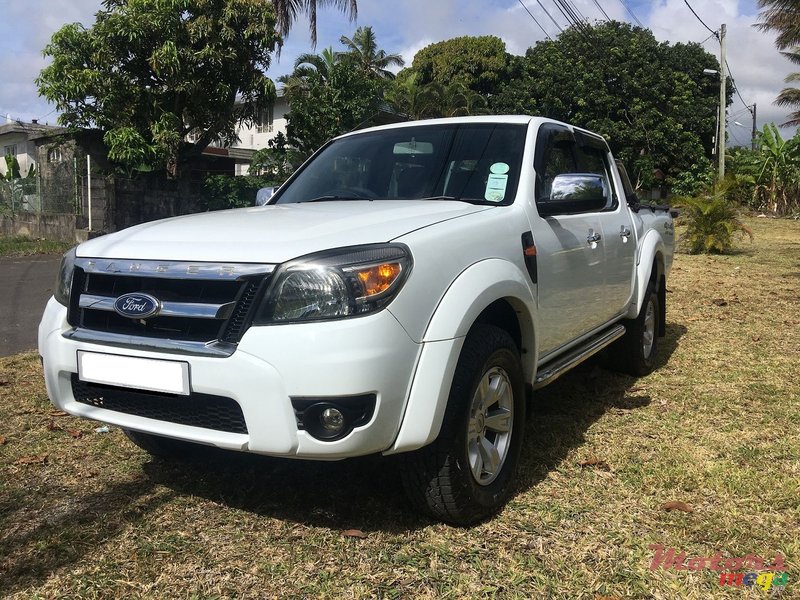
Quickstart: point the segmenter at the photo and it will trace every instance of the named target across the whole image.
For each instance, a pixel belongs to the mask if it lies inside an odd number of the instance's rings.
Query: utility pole
[[[719,126],[717,139],[718,145],[718,158],[719,162],[718,171],[718,178],[721,183],[724,179],[725,175],[725,155],[726,133],[726,84],[727,76],[726,53],[726,24],[720,25],[720,89],[719,112]]]
[[[757,137],[756,106],[756,102],[752,106],[752,128],[751,147],[754,152],[756,150],[757,142]]]

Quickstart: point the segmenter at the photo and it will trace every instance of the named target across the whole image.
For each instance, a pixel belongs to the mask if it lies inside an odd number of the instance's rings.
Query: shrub
[[[682,210],[680,221],[686,225],[686,230],[680,241],[681,248],[690,254],[720,254],[728,252],[732,249],[735,236],[747,235],[752,242],[752,231],[740,220],[737,206],[728,199],[726,186],[720,186],[715,190],[709,190],[695,197],[679,199],[678,204]]]
[[[203,196],[201,204],[207,210],[218,210],[254,206],[256,194],[260,188],[272,186],[274,182],[272,178],[259,176],[243,176],[211,175],[204,180]]]

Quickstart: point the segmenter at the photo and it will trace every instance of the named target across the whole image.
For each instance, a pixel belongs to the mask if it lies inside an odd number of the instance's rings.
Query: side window
[[[571,138],[564,135],[555,134],[551,136],[545,148],[540,188],[538,192],[538,198],[547,198],[550,196],[553,179],[558,175],[562,174],[579,172],[575,156],[575,143]]]
[[[616,208],[617,204],[617,200],[614,193],[612,179],[608,163],[607,154],[601,149],[588,146],[577,147],[578,170],[583,173],[588,173],[600,176],[603,180],[603,185],[608,198],[608,202],[604,210],[612,210]]]

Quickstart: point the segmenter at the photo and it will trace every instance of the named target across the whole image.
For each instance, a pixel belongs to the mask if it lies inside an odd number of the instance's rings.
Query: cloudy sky
[[[520,54],[545,35],[524,10],[519,0],[359,0],[359,19],[353,24],[334,10],[320,10],[318,51],[330,45],[338,48],[341,34],[351,35],[357,25],[373,25],[380,46],[389,51],[401,53],[409,63],[417,50],[433,42],[461,35],[496,35],[505,40],[509,52]],[[77,21],[89,26],[100,4],[99,0],[0,0],[0,54],[3,58],[0,74],[0,115],[28,121],[33,117],[52,124],[57,116],[52,107],[38,96],[33,81],[45,63],[40,52],[54,31],[65,23]],[[772,104],[792,66],[774,47],[774,35],[759,32],[752,26],[757,20],[756,0],[688,0],[701,18],[712,30],[726,22],[728,33],[728,61],[739,91],[747,104],[757,103],[759,128],[768,122],[784,122],[787,112]],[[719,45],[709,32],[691,13],[683,0],[572,0],[588,20],[603,19],[598,3],[611,18],[634,22],[625,6],[662,41],[701,42],[710,53],[718,55]],[[311,50],[306,22],[297,23],[288,39],[281,57],[273,63],[270,73],[273,77],[289,72],[297,54]],[[749,143],[751,116],[741,100],[737,96],[729,111],[729,134],[731,143]],[[552,38],[559,32],[546,16],[537,0],[522,0]],[[562,27],[567,23],[551,0],[540,0]],[[794,129],[783,130],[785,136],[793,135]]]

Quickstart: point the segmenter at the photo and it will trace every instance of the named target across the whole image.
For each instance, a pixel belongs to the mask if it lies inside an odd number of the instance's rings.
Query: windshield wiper
[[[457,196],[440,195],[438,196],[433,196],[413,199],[416,200],[420,200],[424,201],[433,200],[437,200],[458,201],[478,205],[487,205],[492,206],[497,205],[497,203],[484,200],[484,199],[473,198]]]
[[[304,200],[300,203],[321,202],[327,201],[346,200],[360,200],[365,199],[354,196],[327,195],[326,195],[307,200]]]

